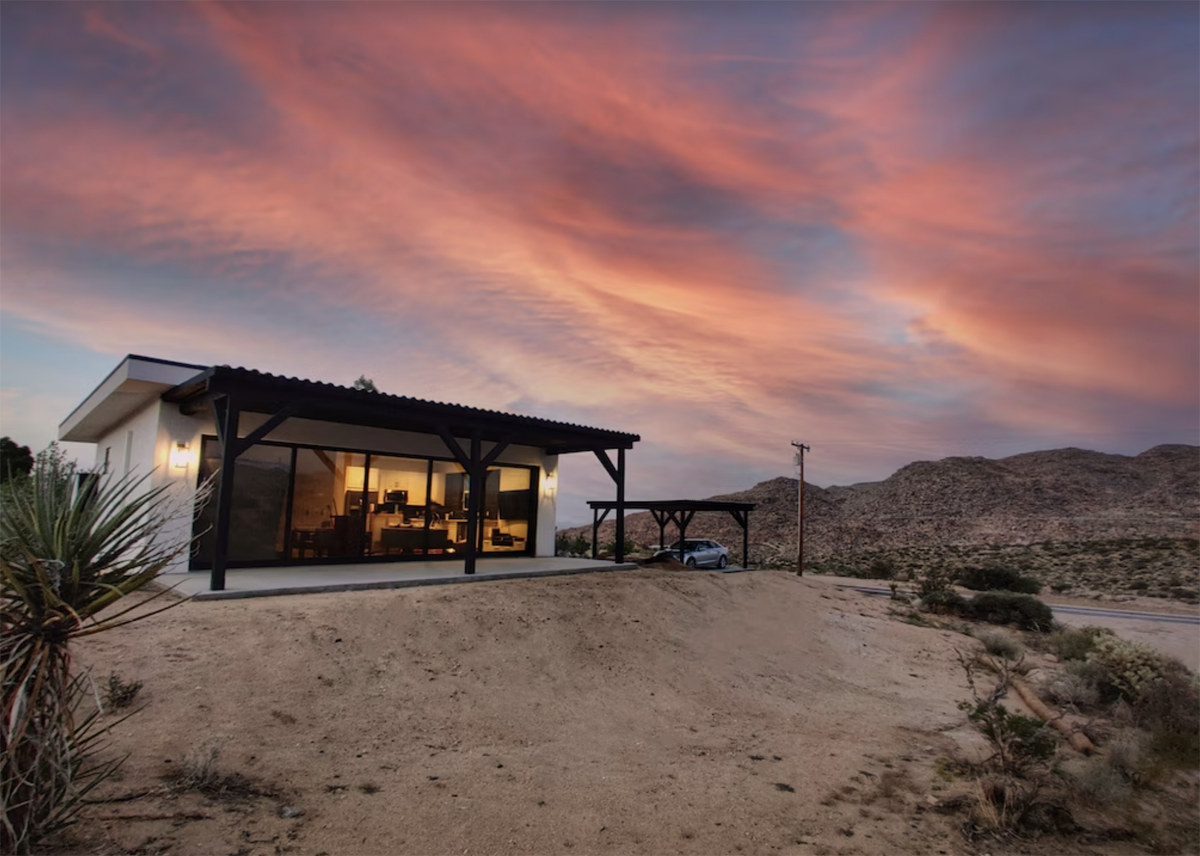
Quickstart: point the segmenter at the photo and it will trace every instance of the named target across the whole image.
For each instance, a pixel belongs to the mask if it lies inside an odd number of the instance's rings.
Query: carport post
[[[619,564],[624,562],[625,523],[624,517],[625,487],[625,449],[622,447],[617,450],[616,503],[616,544],[615,561]]]
[[[743,527],[743,569],[749,569],[748,558],[748,526],[749,510],[743,512],[743,517],[742,521]]]

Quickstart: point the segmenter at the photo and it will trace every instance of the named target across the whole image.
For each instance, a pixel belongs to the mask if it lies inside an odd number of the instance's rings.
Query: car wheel
[[[718,560],[717,566],[720,570],[726,568],[728,564],[728,560],[726,556],[721,555]]]
[[[686,567],[693,569],[696,567],[696,562],[694,558],[687,558],[685,562]]]

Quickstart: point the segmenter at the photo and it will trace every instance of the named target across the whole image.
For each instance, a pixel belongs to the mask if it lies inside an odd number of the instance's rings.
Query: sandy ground
[[[76,655],[103,676],[112,670],[146,684],[138,700],[146,708],[116,728],[112,750],[130,753],[121,781],[106,786],[105,797],[145,796],[90,806],[69,850],[184,854],[639,853],[944,854],[970,852],[952,817],[930,810],[946,788],[934,773],[936,757],[979,747],[956,704],[969,694],[954,652],[978,644],[962,635],[896,621],[890,602],[839,591],[827,582],[772,571],[727,575],[652,570],[427,588],[188,603],[139,624],[80,641]],[[206,745],[219,745],[218,772],[247,776],[264,795],[221,799],[166,792],[163,781]],[[303,813],[282,819],[283,805]]]

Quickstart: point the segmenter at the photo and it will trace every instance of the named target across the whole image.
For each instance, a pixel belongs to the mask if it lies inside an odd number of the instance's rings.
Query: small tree
[[[4,483],[15,477],[26,476],[30,473],[34,465],[34,459],[29,446],[21,446],[16,443],[8,436],[0,437],[0,484]]]
[[[361,375],[352,385],[354,389],[362,391],[375,392],[379,392],[372,379],[368,378],[364,375]]]
[[[99,618],[99,613],[145,585],[190,548],[191,538],[164,539],[160,532],[173,521],[191,519],[193,503],[170,493],[170,485],[145,491],[146,476],[94,476],[77,488],[76,468],[55,445],[38,455],[29,479],[5,486],[0,506],[0,750],[0,852],[26,853],[37,839],[73,821],[83,794],[113,773],[121,761],[92,764],[96,742],[106,729],[97,726],[98,711],[79,717],[84,700],[92,695],[85,684],[87,675],[73,675],[68,645],[72,639],[108,630],[145,617],[162,609],[131,615],[136,606]],[[209,491],[206,485],[195,501],[204,502]]]

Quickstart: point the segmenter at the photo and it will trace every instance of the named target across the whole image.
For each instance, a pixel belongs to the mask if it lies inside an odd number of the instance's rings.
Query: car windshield
[[[688,539],[687,541],[683,542],[683,545],[686,550],[694,550],[699,549],[703,546],[705,542]],[[677,541],[668,548],[675,551],[680,550],[680,542]]]

